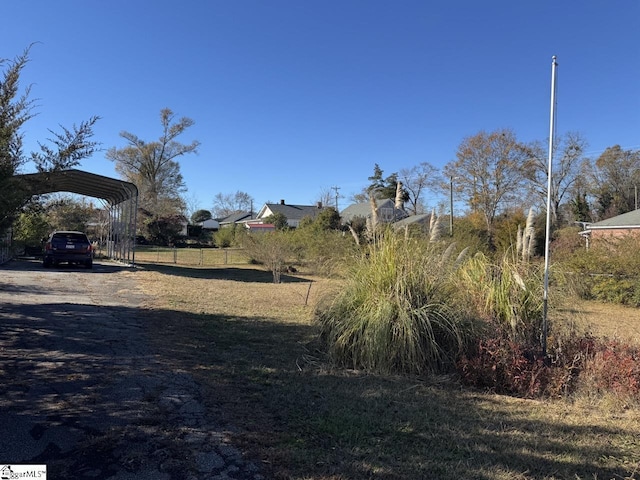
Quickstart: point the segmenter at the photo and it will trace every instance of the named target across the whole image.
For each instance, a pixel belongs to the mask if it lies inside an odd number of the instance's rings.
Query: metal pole
[[[449,224],[450,236],[453,236],[453,176],[450,176],[450,220]]]
[[[552,166],[555,128],[556,84],[556,69],[557,67],[556,56],[552,56],[551,96],[550,121],[548,159],[547,205],[546,220],[545,245],[544,278],[543,304],[542,335],[542,353],[545,358],[547,354],[548,320],[547,316],[548,312],[548,295],[549,273],[549,249],[551,225],[551,200],[552,178]]]

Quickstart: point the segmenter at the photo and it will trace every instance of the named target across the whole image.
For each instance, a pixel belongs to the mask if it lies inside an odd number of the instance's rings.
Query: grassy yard
[[[226,248],[177,248],[153,246],[137,246],[135,254],[136,262],[145,263],[151,263],[170,264],[194,266],[215,266],[239,264],[247,264],[247,258],[242,249]]]
[[[444,377],[426,379],[369,375],[358,371],[332,370],[319,350],[311,312],[319,296],[340,287],[336,282],[299,275],[283,277],[283,284],[271,284],[271,274],[248,266],[198,268],[143,265],[135,274],[144,290],[154,298],[150,311],[150,333],[159,352],[168,363],[191,371],[206,388],[208,408],[231,426],[229,436],[250,455],[261,461],[265,478],[310,480],[383,479],[640,479],[640,407],[590,398],[548,401],[525,400],[471,391],[460,387],[453,379]],[[597,311],[601,306],[590,303],[585,311],[571,313],[586,328],[597,317],[598,333],[638,336],[640,317],[636,310]]]

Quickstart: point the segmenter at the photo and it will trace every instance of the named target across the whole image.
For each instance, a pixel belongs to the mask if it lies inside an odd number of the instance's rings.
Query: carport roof
[[[68,192],[103,199],[113,205],[117,204],[138,196],[138,190],[134,183],[73,169],[60,171],[29,174],[15,176],[28,182],[34,195],[58,192]]]

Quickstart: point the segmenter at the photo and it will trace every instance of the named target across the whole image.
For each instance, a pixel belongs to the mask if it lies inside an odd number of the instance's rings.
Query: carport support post
[[[107,254],[108,258],[113,258],[113,246],[114,248],[113,239],[114,219],[113,206],[110,201],[108,204],[108,224],[107,247]]]
[[[132,241],[133,248],[131,265],[135,267],[135,256],[136,246],[137,226],[137,222],[138,200],[138,196],[136,193],[135,202],[131,201],[133,208],[133,227],[132,236],[133,242]]]

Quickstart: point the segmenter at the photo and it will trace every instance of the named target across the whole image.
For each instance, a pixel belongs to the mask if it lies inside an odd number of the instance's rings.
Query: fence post
[[[177,264],[177,249],[178,248],[174,247],[173,254],[174,260],[174,264]]]

